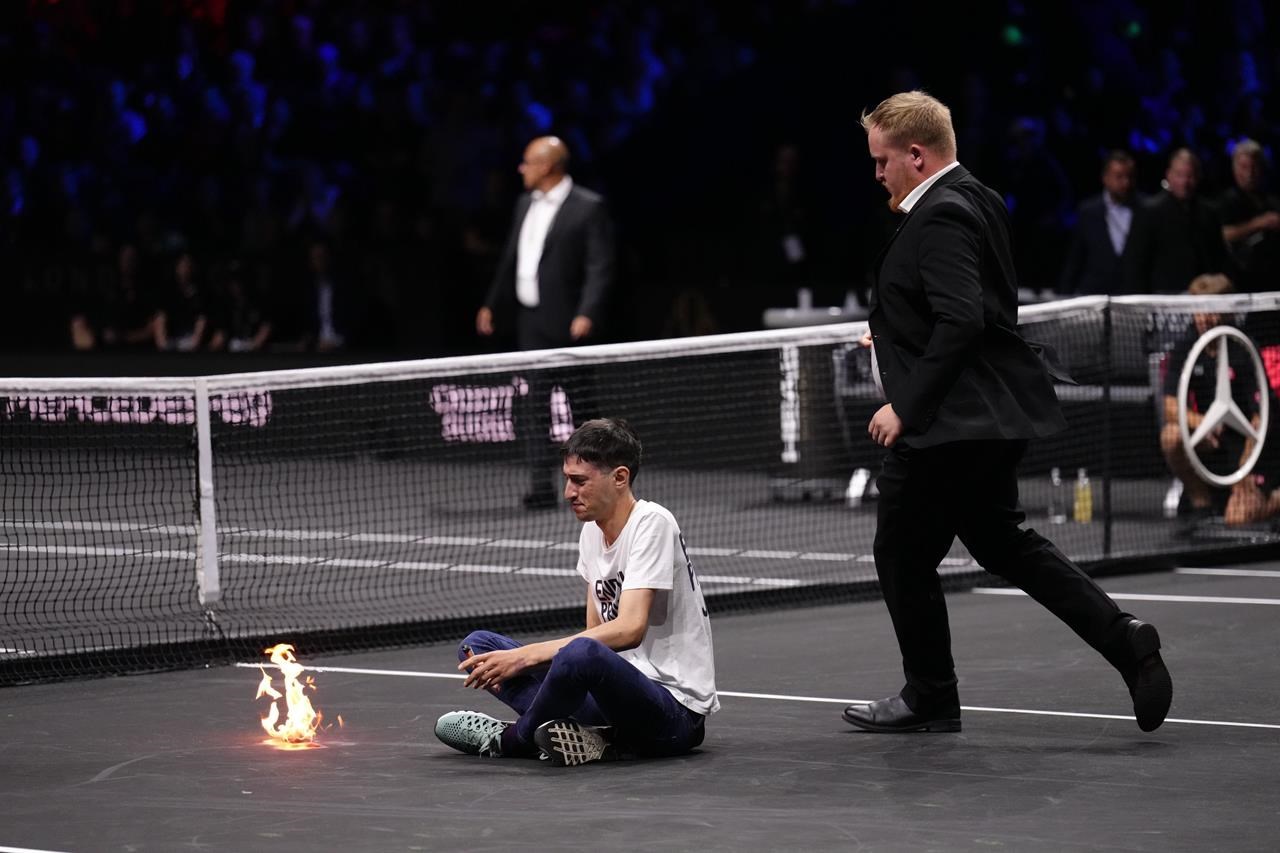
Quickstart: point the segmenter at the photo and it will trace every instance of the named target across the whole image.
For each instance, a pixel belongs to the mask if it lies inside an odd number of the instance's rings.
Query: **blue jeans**
[[[603,643],[587,638],[576,638],[559,650],[548,667],[522,673],[489,693],[517,712],[516,738],[528,745],[537,726],[554,719],[571,718],[588,725],[614,727],[614,743],[624,751],[647,757],[681,754],[698,746],[703,741],[705,717],[679,703],[665,688],[653,681]],[[486,630],[469,633],[459,648],[459,661],[466,659],[468,650],[477,655],[490,651],[519,648],[522,643]]]

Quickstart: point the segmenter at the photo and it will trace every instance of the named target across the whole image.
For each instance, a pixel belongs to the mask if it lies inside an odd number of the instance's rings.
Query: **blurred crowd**
[[[826,302],[864,294],[870,264],[892,223],[868,161],[857,115],[891,92],[922,86],[952,105],[964,165],[1006,194],[1023,284],[1043,292],[1173,292],[1204,272],[1228,273],[1242,289],[1280,289],[1275,277],[1280,213],[1267,179],[1272,144],[1280,137],[1280,21],[1260,0],[1191,5],[1098,0],[1034,6],[1013,0],[930,10],[929,26],[905,27],[891,4],[838,0],[697,0],[663,3],[497,3],[168,0],[163,3],[20,0],[1,10],[0,58],[8,83],[1,89],[0,346],[8,350],[342,350],[404,356],[474,351],[471,319],[487,288],[519,187],[515,167],[529,138],[554,132],[569,144],[574,180],[605,193],[618,222],[623,292],[614,337],[697,334],[759,326],[761,308],[792,301],[796,287],[813,287]],[[1122,262],[1102,284],[1087,275],[1085,223],[1098,205]],[[1119,162],[1128,186],[1104,199],[1105,177]],[[1157,271],[1171,250],[1186,269]]]

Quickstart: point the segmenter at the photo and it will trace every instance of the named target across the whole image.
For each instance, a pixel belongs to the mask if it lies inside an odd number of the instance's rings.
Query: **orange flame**
[[[267,716],[261,719],[261,724],[271,738],[269,742],[288,748],[304,747],[311,744],[321,723],[322,715],[314,709],[305,691],[308,686],[315,691],[314,678],[307,676],[305,684],[297,678],[305,669],[295,658],[292,645],[278,644],[263,652],[270,655],[270,661],[278,667],[283,677],[284,694],[272,687],[271,676],[263,669],[263,677],[259,685],[255,699],[267,696],[273,700]],[[280,710],[277,700],[285,698],[286,712],[284,721],[280,723]]]

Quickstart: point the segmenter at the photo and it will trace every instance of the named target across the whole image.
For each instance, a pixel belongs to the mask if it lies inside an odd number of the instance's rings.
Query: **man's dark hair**
[[[627,422],[620,418],[602,418],[588,421],[579,426],[561,448],[561,459],[576,457],[589,464],[605,470],[611,470],[618,467],[626,467],[630,473],[630,481],[634,483],[641,463],[642,449],[639,438]]]
[[[1122,149],[1112,149],[1107,154],[1103,161],[1103,171],[1105,172],[1112,162],[1127,166],[1134,165],[1135,161],[1134,157],[1127,151]]]

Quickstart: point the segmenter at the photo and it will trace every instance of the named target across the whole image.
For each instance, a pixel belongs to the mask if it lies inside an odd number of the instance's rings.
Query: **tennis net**
[[[0,682],[189,665],[253,654],[265,642],[288,641],[307,651],[447,638],[482,625],[520,633],[581,620],[585,599],[575,570],[578,523],[563,505],[529,509],[522,500],[536,485],[550,489],[559,457],[547,453],[587,416],[621,416],[633,423],[646,448],[635,491],[668,507],[679,520],[710,607],[778,606],[874,592],[875,473],[880,451],[865,438],[865,424],[880,403],[859,338],[865,323],[478,357],[190,378],[0,380]],[[1259,353],[1265,392],[1280,378],[1279,297],[1083,298],[1022,309],[1026,337],[1052,344],[1081,384],[1059,386],[1071,430],[1033,445],[1023,464],[1022,494],[1029,521],[1086,564],[1265,547],[1276,541],[1265,519],[1236,527],[1168,502],[1174,483],[1160,446],[1167,372],[1195,316],[1211,311],[1245,331]],[[958,542],[942,569],[958,585],[980,573]],[[540,440],[531,456],[518,425],[531,421]],[[1076,502],[1078,471],[1089,476],[1087,512]],[[1231,463],[1219,452],[1207,464]],[[1265,451],[1257,470],[1271,471]]]

